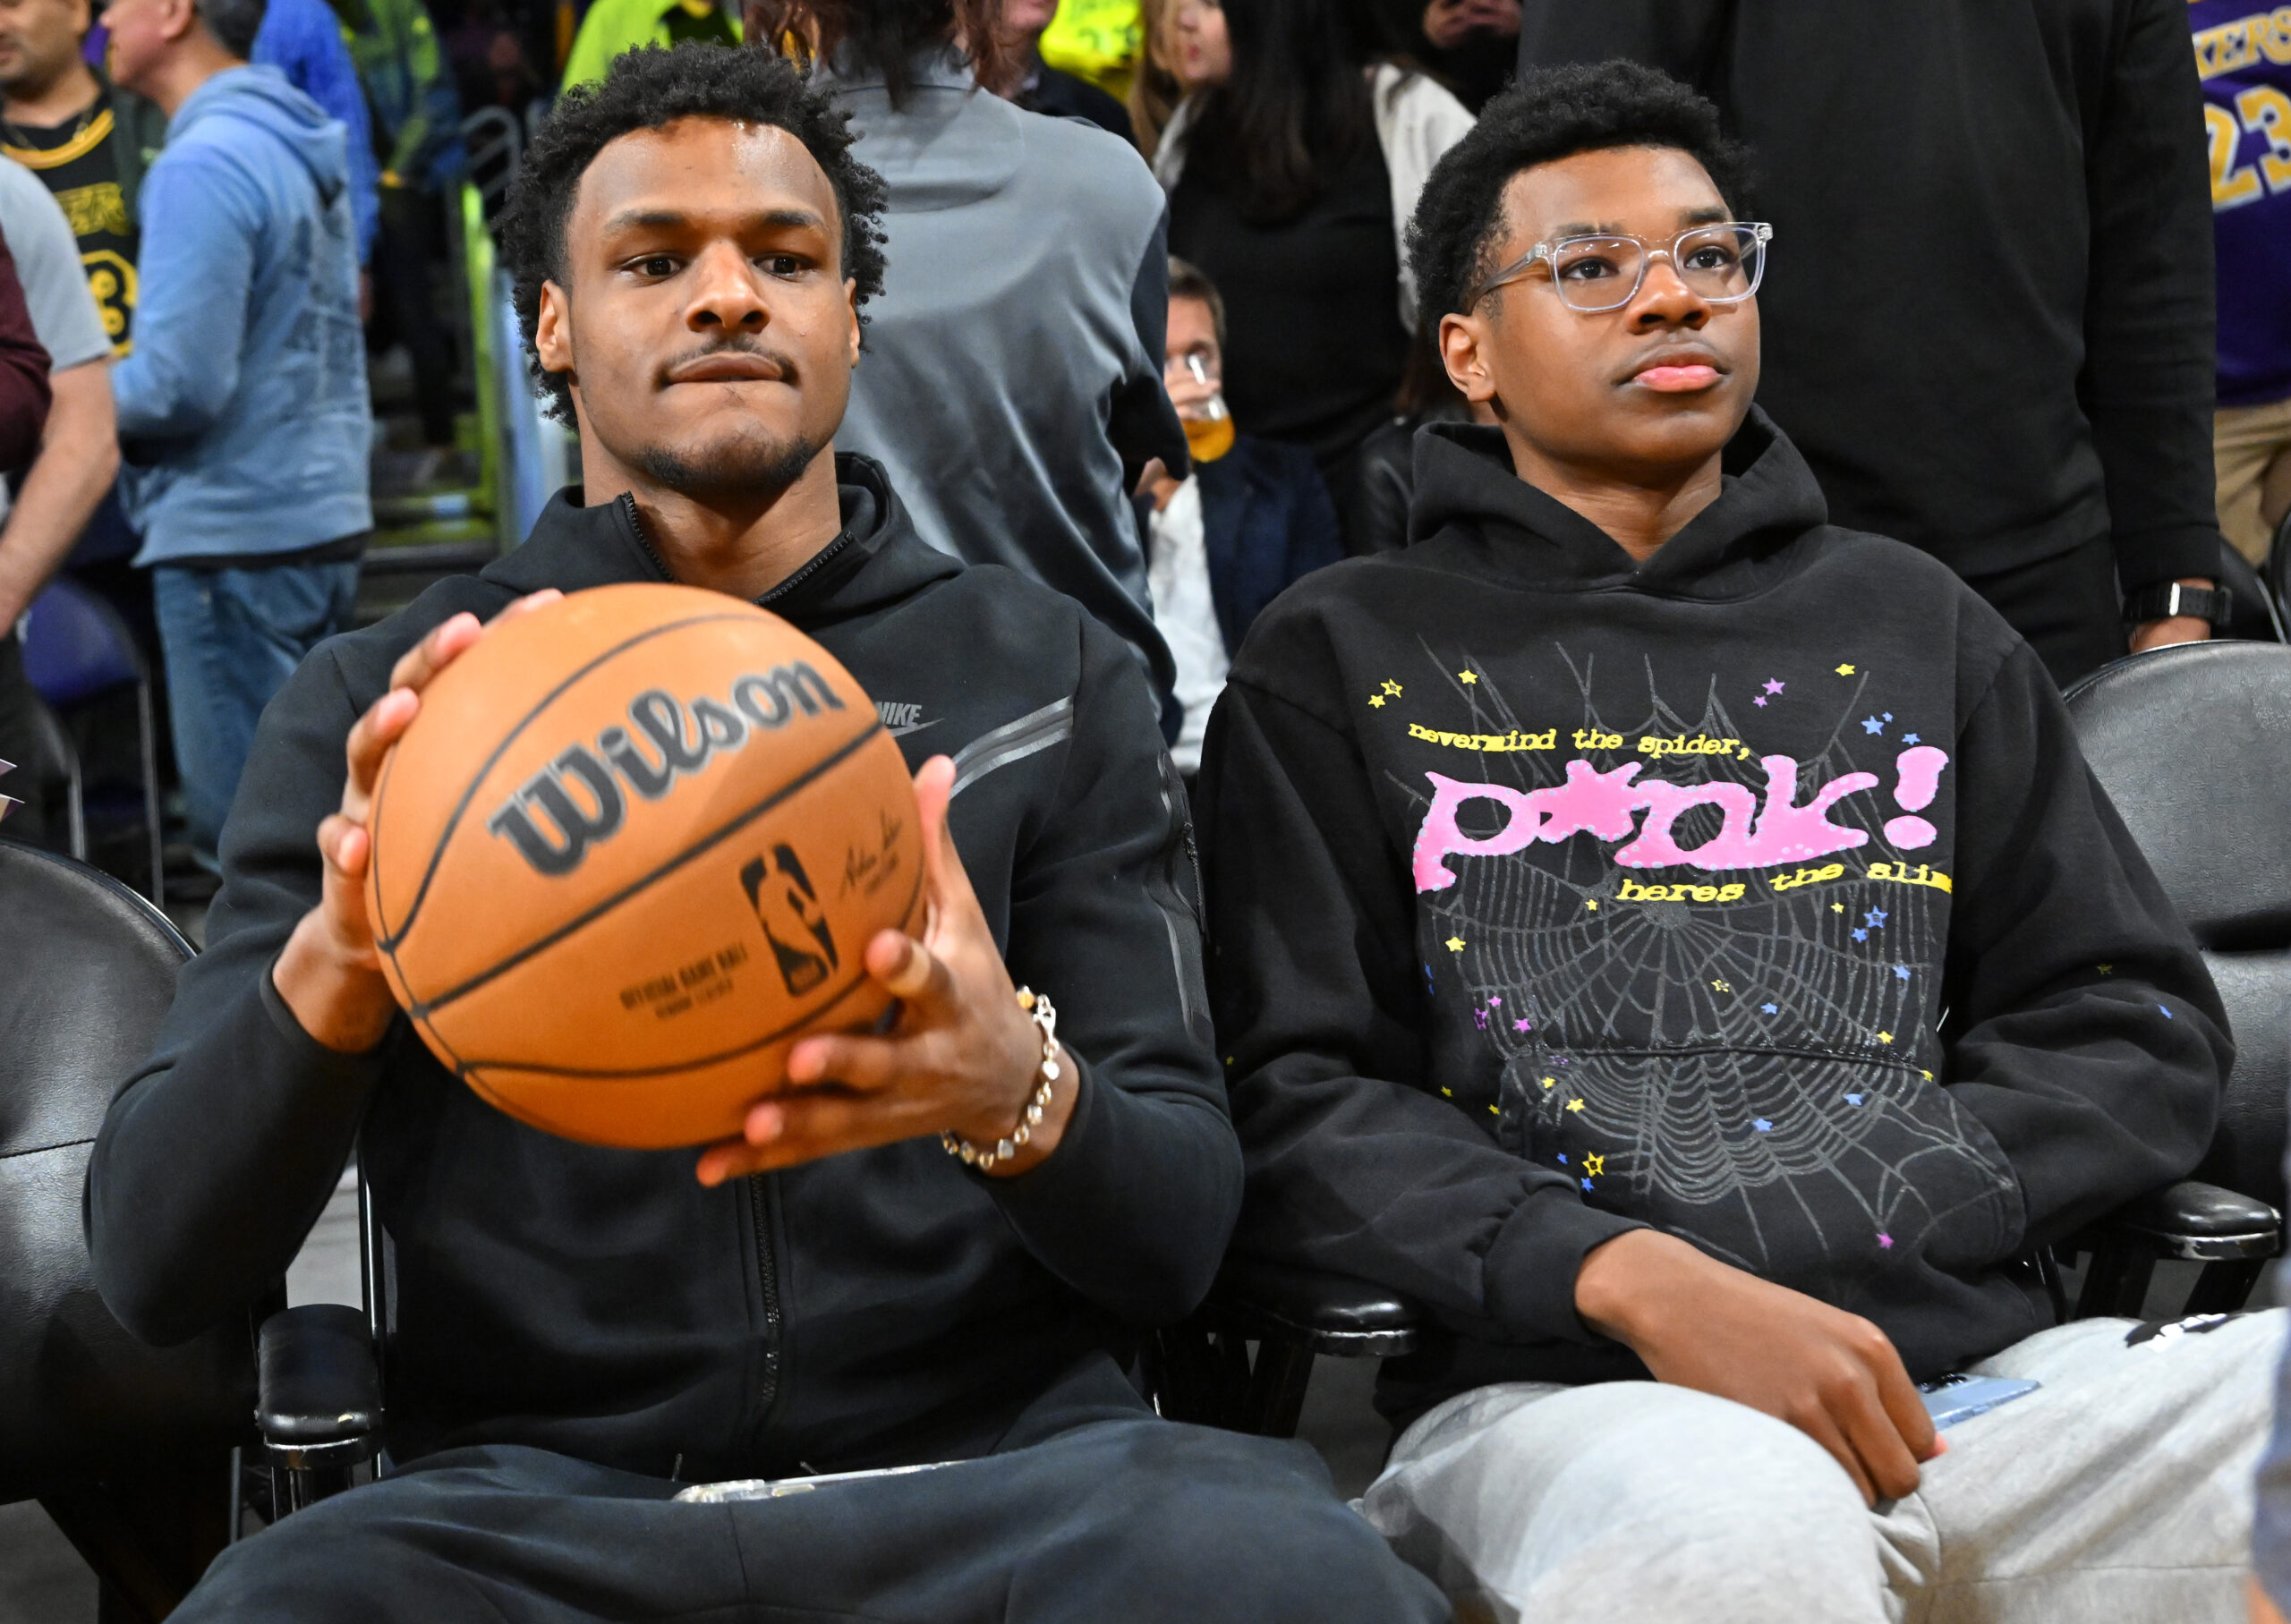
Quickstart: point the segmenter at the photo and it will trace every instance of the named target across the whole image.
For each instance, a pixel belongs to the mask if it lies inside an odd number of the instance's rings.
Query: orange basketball
[[[906,764],[865,693],[825,650],[771,613],[720,593],[669,585],[629,583],[586,591],[491,629],[425,688],[417,718],[386,759],[372,806],[368,905],[390,986],[433,1053],[488,1101],[528,1124],[578,1141],[641,1149],[687,1145],[737,1135],[746,1107],[782,1083],[786,1050],[807,1031],[859,1026],[880,1017],[890,1000],[866,976],[860,957],[875,931],[920,921],[923,868],[917,809]]]

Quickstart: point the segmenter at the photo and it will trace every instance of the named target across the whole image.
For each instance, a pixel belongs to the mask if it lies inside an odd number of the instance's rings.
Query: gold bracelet
[[[983,1151],[950,1131],[941,1133],[942,1147],[967,1165],[984,1170],[1011,1160],[1028,1144],[1035,1127],[1040,1124],[1053,1097],[1054,1084],[1062,1073],[1057,1060],[1056,1011],[1048,997],[1022,987],[1017,992],[1018,1001],[1041,1032],[1043,1050],[1039,1067],[1040,1081],[1025,1109],[1020,1121],[1009,1135],[1000,1140],[991,1151]]]

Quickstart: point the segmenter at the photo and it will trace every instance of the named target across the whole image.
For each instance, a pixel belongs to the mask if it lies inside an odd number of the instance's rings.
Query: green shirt
[[[584,18],[569,55],[563,78],[563,88],[602,79],[611,61],[625,50],[648,45],[666,47],[686,38],[713,38],[737,44],[742,37],[739,18],[712,5],[695,11],[682,0],[596,0]]]

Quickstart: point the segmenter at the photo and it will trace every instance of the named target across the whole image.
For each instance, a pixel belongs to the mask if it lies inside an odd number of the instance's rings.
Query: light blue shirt
[[[137,564],[300,551],[371,529],[368,462],[371,435],[343,127],[271,68],[243,66],[216,74],[179,107],[141,189],[141,293],[132,353],[111,370],[123,455],[123,495],[144,541]]]

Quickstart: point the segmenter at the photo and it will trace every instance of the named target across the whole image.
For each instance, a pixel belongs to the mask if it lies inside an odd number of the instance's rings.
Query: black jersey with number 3
[[[58,199],[77,240],[89,283],[115,356],[125,356],[132,349],[132,323],[138,295],[137,261],[139,239],[120,181],[117,119],[108,88],[85,113],[50,128],[8,123],[0,152],[31,169]]]

